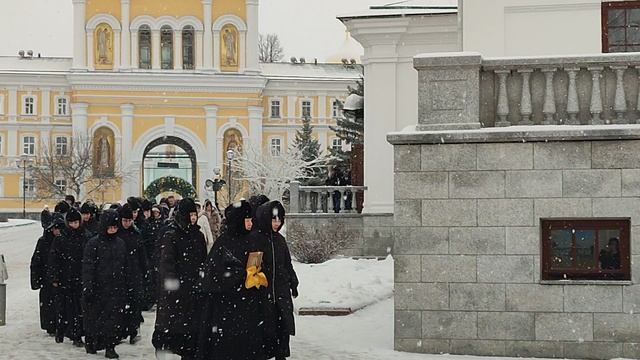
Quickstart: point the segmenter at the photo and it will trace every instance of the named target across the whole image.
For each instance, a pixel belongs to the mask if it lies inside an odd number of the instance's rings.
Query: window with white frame
[[[55,185],[58,189],[60,193],[66,193],[67,185],[67,181],[64,179],[56,179],[54,183]]]
[[[33,136],[24,136],[23,139],[23,154],[26,155],[35,155],[35,145],[36,147],[35,141],[35,137]]]
[[[23,99],[23,115],[35,115],[35,98],[32,96],[25,96]]]
[[[342,139],[338,138],[333,138],[331,148],[334,150],[341,150],[342,148]]]
[[[270,147],[271,155],[274,156],[279,156],[281,155],[282,145],[282,139],[280,138],[272,138],[270,141]]]
[[[22,191],[21,196],[23,193],[25,197],[29,197],[30,198],[35,197],[36,193],[36,183],[34,179],[32,178],[23,179],[22,184]]]
[[[301,104],[302,110],[301,108],[302,117],[305,118],[313,116],[311,114],[312,105],[311,100],[302,100]]]
[[[271,100],[270,117],[273,118],[281,118],[281,103],[280,99],[273,99]]]
[[[68,100],[66,97],[57,97],[56,100],[56,115],[61,116],[66,116],[69,114],[68,111],[69,107]]]
[[[56,155],[61,156],[67,155],[68,153],[68,137],[59,136],[55,138],[55,141]]]
[[[341,102],[339,100],[335,99],[334,99],[332,103],[332,118],[338,118],[342,116]]]

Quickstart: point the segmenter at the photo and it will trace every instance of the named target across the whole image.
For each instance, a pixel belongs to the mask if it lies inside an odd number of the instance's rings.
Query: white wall
[[[533,56],[583,54],[601,53],[601,0],[459,0],[463,16],[463,47],[465,51],[476,51],[488,57],[503,56]]]

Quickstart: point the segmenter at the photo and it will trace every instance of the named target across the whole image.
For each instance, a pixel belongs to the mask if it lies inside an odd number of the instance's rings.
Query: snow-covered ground
[[[8,221],[6,222],[0,222],[0,229],[20,226],[24,226],[33,224],[37,223],[35,221],[26,219],[8,219]]]
[[[353,359],[382,360],[392,359],[405,360],[466,360],[487,358],[464,356],[410,354],[393,351],[393,301],[390,297],[393,277],[393,260],[389,258],[383,261],[371,260],[336,260],[320,265],[295,264],[301,283],[299,290],[300,296],[296,302],[296,306],[315,306],[329,301],[332,306],[353,306],[366,304],[371,299],[384,299],[349,316],[341,317],[296,317],[298,336],[292,338],[292,359],[345,360]],[[29,289],[29,261],[37,239],[41,232],[40,226],[34,225],[0,229],[0,253],[5,255],[9,272],[7,308],[7,325],[0,328],[0,360],[63,359],[71,360],[95,358],[86,354],[83,349],[74,348],[70,343],[57,344],[39,329],[37,292]],[[117,349],[123,359],[153,359],[154,351],[150,341],[155,313],[144,313],[145,321],[141,330],[143,338],[137,345],[121,344]]]

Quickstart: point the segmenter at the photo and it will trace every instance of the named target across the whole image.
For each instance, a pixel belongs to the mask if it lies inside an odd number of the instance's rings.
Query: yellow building
[[[141,195],[149,181],[150,172],[145,171],[145,158],[159,147],[182,149],[192,163],[191,174],[185,177],[204,198],[204,181],[212,176],[214,168],[223,168],[227,149],[234,146],[251,147],[260,151],[284,151],[292,142],[304,116],[310,116],[322,148],[341,145],[329,128],[339,113],[336,100],[345,97],[347,87],[361,77],[361,68],[357,66],[299,63],[258,63],[258,0],[74,0],[74,58],[42,58],[28,54],[17,57],[0,57],[0,212],[17,212],[22,210],[23,187],[27,189],[27,212],[39,211],[46,201],[35,200],[36,185],[27,172],[25,187],[23,171],[17,164],[22,155],[40,156],[43,141],[48,141],[61,151],[75,138],[85,136],[94,140],[97,161],[102,167],[122,170],[127,176],[121,185],[107,187],[89,196],[98,201],[115,201],[134,195]],[[64,188],[66,180],[61,178],[59,184]]]

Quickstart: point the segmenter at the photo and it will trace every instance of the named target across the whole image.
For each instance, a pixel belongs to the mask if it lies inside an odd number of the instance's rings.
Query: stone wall
[[[392,235],[393,231],[393,214],[322,214],[287,214],[286,220],[287,224],[287,237],[293,239],[297,237],[315,233],[315,230],[324,231],[330,228],[338,229],[338,236],[348,239],[348,246],[341,250],[337,255],[348,256],[386,256],[392,251],[393,243]]]
[[[395,149],[395,205],[394,226],[395,290],[395,348],[400,351],[498,356],[608,359],[617,357],[640,358],[640,284],[640,262],[640,139],[636,128],[620,138],[605,129],[589,135],[553,130],[555,141],[546,142],[541,134],[521,132],[486,133],[483,129],[447,133],[399,133],[388,136]],[[581,281],[545,282],[540,280],[540,217],[631,217],[632,282],[589,282]],[[607,138],[624,140],[600,141]]]

